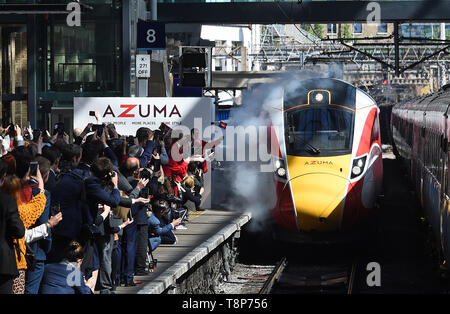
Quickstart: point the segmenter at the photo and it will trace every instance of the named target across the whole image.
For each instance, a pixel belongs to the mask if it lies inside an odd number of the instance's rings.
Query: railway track
[[[357,276],[358,262],[356,261],[347,264],[333,265],[317,265],[311,266],[307,265],[295,264],[288,265],[287,259],[283,258],[276,266],[270,275],[259,293],[264,294],[351,294],[355,292],[355,280]]]

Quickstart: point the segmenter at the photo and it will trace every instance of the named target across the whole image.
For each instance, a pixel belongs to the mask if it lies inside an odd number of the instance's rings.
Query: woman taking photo
[[[30,177],[38,183],[38,188],[40,189],[40,193],[33,197],[29,203],[22,203],[20,195],[23,188],[21,181],[17,176],[12,175],[6,176],[0,190],[2,192],[13,197],[17,203],[19,215],[24,225],[25,229],[29,229],[41,215],[45,209],[46,199],[44,192],[44,183],[41,174],[38,168],[35,176]],[[17,268],[19,272],[19,276],[14,279],[13,290],[13,294],[23,294],[25,289],[25,271],[27,268],[27,263],[25,257],[26,248],[25,241],[25,237],[15,240],[14,240]],[[29,177],[30,169],[27,172],[27,177]]]

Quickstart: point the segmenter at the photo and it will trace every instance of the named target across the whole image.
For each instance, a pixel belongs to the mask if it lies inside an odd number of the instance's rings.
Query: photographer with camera
[[[167,220],[167,215],[171,210],[169,203],[165,200],[161,199],[155,199],[152,203],[152,213],[148,219],[149,239],[149,243],[153,251],[160,244],[174,244],[177,242],[177,238],[172,230],[176,228],[180,224],[182,219],[181,217],[173,219],[169,222]]]
[[[189,210],[204,211],[204,209],[200,208],[201,201],[201,197],[202,197],[200,194],[195,192],[195,181],[193,176],[188,176],[184,179],[182,184],[185,190],[182,195],[182,200],[183,206],[184,206]]]
[[[139,178],[133,177],[131,184],[133,187],[140,183],[138,180],[146,180],[147,184],[140,192],[141,197],[148,199],[147,203],[143,204],[132,204],[132,213],[136,223],[136,244],[135,265],[134,274],[137,276],[149,275],[146,269],[146,264],[148,241],[148,226],[147,217],[148,205],[151,196],[157,194],[158,182],[158,177],[153,175],[156,174],[149,169],[145,168],[139,172]],[[127,283],[132,285],[129,280]]]
[[[155,146],[153,151],[153,155],[154,157],[157,153],[159,156],[161,165],[167,165],[169,161],[169,158],[165,148],[164,136],[163,132],[159,129],[158,129],[154,131],[154,136],[153,140],[155,144]]]
[[[140,156],[136,156],[139,160],[140,164],[140,168],[146,168],[148,163],[150,160],[154,151],[155,146],[155,142],[153,140],[154,136],[154,132],[152,131],[148,128],[144,127],[140,127],[136,132],[136,137],[138,142],[138,146],[142,147],[144,149],[141,155]]]
[[[84,129],[85,130],[75,129],[74,131],[74,135],[75,139],[74,140],[74,144],[81,145],[86,141],[86,135],[92,131],[92,123],[88,123]]]
[[[98,234],[95,239],[95,243],[97,250],[99,262],[99,270],[97,283],[97,287],[102,295],[112,293],[113,285],[111,275],[112,269],[111,262],[113,246],[113,230],[111,230],[110,222],[109,207],[116,207],[120,204],[121,198],[120,192],[118,188],[118,180],[117,173],[113,171],[113,164],[107,157],[100,157],[94,163],[91,168],[92,176],[85,179],[86,202],[88,206],[88,224],[97,226]]]

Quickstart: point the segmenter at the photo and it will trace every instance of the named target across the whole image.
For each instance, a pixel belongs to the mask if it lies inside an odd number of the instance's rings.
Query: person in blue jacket
[[[80,269],[81,264],[84,257],[84,250],[78,242],[71,241],[66,251],[65,258],[59,263],[54,263],[45,265],[44,275],[41,283],[40,290],[40,294],[92,294],[92,290],[85,284],[85,280],[83,272]]]
[[[167,225],[161,217],[164,213],[169,207],[166,201],[157,200],[153,203],[152,210],[152,214],[148,218],[149,238],[149,242],[152,252],[160,244],[175,244],[177,240],[175,235],[172,230],[181,223],[181,218],[174,219],[169,223]]]

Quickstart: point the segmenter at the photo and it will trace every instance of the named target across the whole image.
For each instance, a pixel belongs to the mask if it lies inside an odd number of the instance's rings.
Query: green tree
[[[350,26],[349,24],[345,24],[340,27],[342,27],[341,30],[341,37],[344,38],[352,38],[352,36],[350,30]],[[348,42],[351,40],[344,40],[344,42]]]
[[[323,38],[324,30],[324,26],[321,24],[314,24],[313,27],[313,34],[318,37],[321,38]]]
[[[303,29],[315,36],[323,39],[324,29],[323,25],[319,24],[304,24],[303,27]]]

